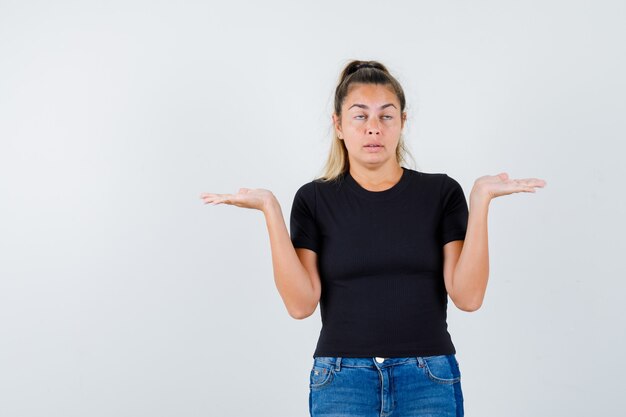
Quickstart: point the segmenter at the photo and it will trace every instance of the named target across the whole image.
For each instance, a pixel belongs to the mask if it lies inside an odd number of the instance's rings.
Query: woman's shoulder
[[[415,184],[421,184],[422,188],[424,185],[434,193],[445,194],[451,191],[460,188],[462,188],[459,182],[452,176],[445,172],[427,172],[414,170],[410,169],[411,174],[417,178],[419,178],[419,181],[415,181]]]
[[[327,181],[320,178],[315,178],[299,186],[296,192],[296,197],[302,197],[309,200],[315,200],[316,194],[332,187],[336,186],[342,182],[340,178],[335,180]]]
[[[443,181],[445,181],[449,178],[451,178],[447,173],[441,172],[430,172],[415,170],[416,169],[405,168],[412,176],[417,177],[421,180],[426,181],[435,182],[439,184]]]
[[[345,173],[331,179],[321,177],[317,177],[304,184],[300,186],[299,190],[301,190],[304,192],[323,191],[327,190],[338,189],[344,183],[345,177]]]

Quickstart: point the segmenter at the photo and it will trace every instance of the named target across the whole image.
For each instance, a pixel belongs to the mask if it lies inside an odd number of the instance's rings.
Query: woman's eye
[[[389,115],[385,115],[381,117],[388,119],[386,120],[389,120],[394,119],[392,118],[394,117]],[[355,119],[357,119],[367,117],[364,115],[357,115],[353,117],[355,117]]]

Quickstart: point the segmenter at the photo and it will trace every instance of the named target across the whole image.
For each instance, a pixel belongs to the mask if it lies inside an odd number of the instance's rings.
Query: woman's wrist
[[[470,194],[469,202],[471,207],[475,207],[488,206],[491,200],[491,196],[484,192],[479,188],[473,188]]]
[[[267,197],[264,200],[262,208],[263,213],[266,215],[273,211],[279,210],[280,212],[280,205],[276,197],[272,194]]]

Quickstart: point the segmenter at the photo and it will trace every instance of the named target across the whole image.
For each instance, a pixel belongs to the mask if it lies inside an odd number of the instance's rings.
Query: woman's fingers
[[[236,194],[201,193],[200,197],[204,200],[206,204],[210,203],[211,205],[224,204],[234,205],[238,207],[253,209],[257,209],[263,211],[266,206],[271,203],[276,199],[270,190],[257,188],[240,188]]]
[[[547,183],[543,180],[535,178],[527,178],[525,179],[514,180],[517,184],[519,189],[521,187],[522,191],[532,192],[535,193],[537,187],[543,188]]]
[[[543,187],[547,184],[544,180],[536,178],[527,178],[523,179],[518,179],[513,181],[529,186],[536,187]]]
[[[201,198],[205,201],[205,204],[215,205],[222,204],[226,204],[245,208],[258,209],[262,209],[263,205],[263,194],[267,193],[267,190],[263,190],[244,188],[240,188],[236,194],[228,194],[206,193],[201,194]]]
[[[522,180],[513,180],[511,184],[512,186],[511,191],[514,192],[534,192],[536,191],[534,186],[527,182]]]
[[[545,180],[538,178],[527,178],[517,179],[509,178],[508,174],[504,172],[496,175],[486,175],[479,178],[475,181],[475,192],[493,198],[519,192],[526,192],[535,193],[538,187],[543,188],[546,184]]]
[[[224,203],[231,204],[231,200],[233,196],[232,194],[223,194],[207,193],[203,193],[200,198],[204,200],[205,204],[209,204],[214,205]]]

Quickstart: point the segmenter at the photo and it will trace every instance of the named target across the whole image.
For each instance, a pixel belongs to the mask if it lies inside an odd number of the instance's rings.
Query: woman
[[[420,172],[400,166],[407,151],[401,135],[406,120],[405,97],[400,84],[380,62],[356,60],[349,63],[343,71],[336,88],[333,121],[335,135],[323,176],[300,187],[294,197],[288,234],[278,201],[269,190],[241,188],[237,194],[201,194],[206,204],[226,204],[263,210],[268,227],[276,286],[290,315],[298,320],[313,315],[319,301],[322,324],[310,375],[309,408],[311,416],[429,416],[462,416],[464,412],[459,367],[454,346],[447,330],[446,313],[448,296],[462,311],[476,311],[482,304],[488,278],[487,214],[490,199],[518,192],[535,192],[535,187],[545,187],[545,181],[533,178],[512,180],[505,173],[477,178],[470,194],[470,210],[459,182],[444,174]]]

